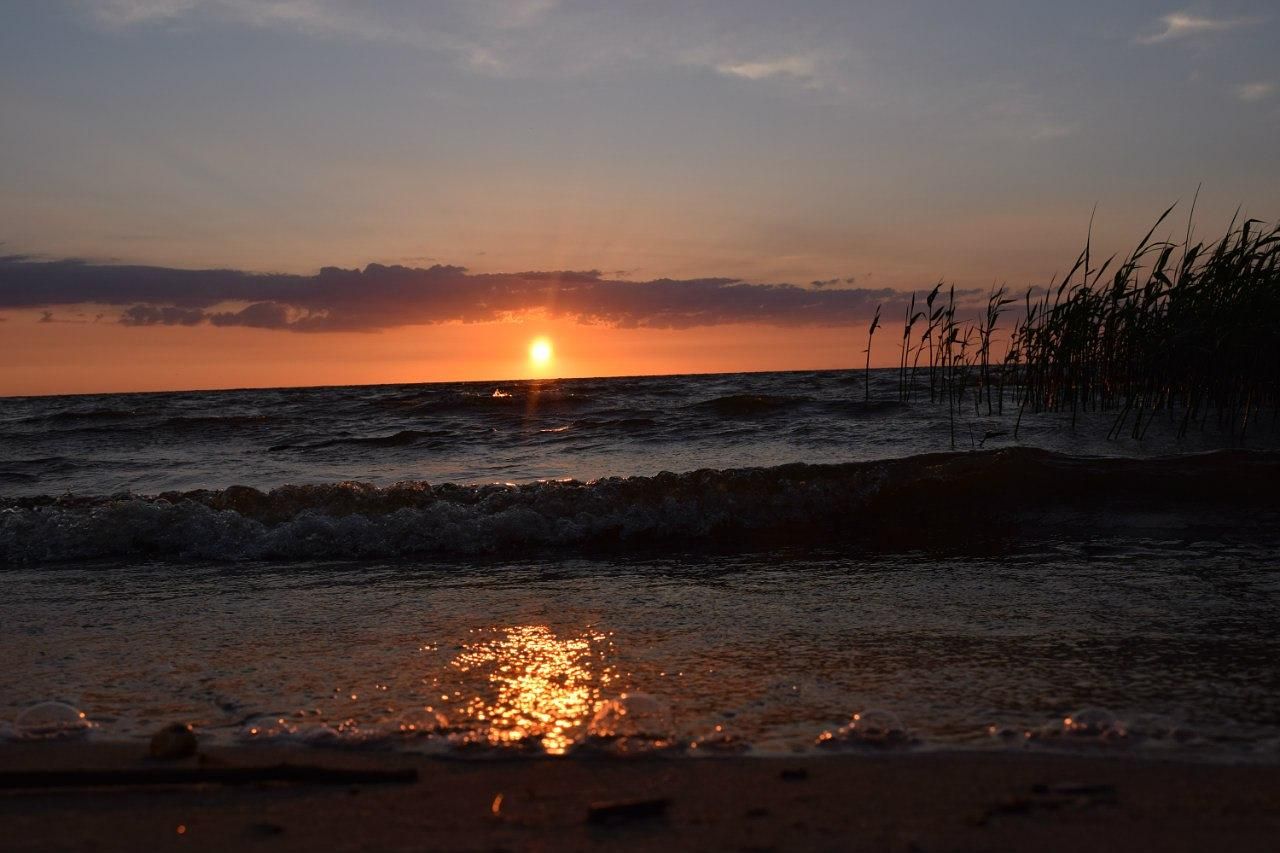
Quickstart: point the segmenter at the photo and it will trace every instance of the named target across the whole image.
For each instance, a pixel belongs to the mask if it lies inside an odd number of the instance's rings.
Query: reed
[[[880,326],[881,310],[881,306],[877,306],[873,319],[868,330],[868,341],[865,353],[866,358],[865,365],[865,401],[870,402],[870,356],[874,334]]]
[[[1029,288],[1022,299],[1023,309],[1006,336],[999,335],[1001,315],[1016,301],[1004,286],[992,288],[984,310],[974,319],[961,319],[954,288],[937,285],[924,297],[924,310],[918,311],[914,293],[905,314],[898,368],[899,401],[911,402],[922,361],[927,365],[929,400],[949,405],[953,447],[956,417],[969,393],[976,413],[1003,413],[1006,400],[1018,408],[1015,435],[1025,413],[1070,412],[1073,423],[1084,412],[1114,412],[1111,436],[1143,437],[1158,412],[1177,418],[1179,436],[1211,422],[1241,438],[1262,411],[1280,412],[1280,225],[1268,226],[1258,220],[1233,221],[1223,237],[1209,242],[1192,240],[1193,204],[1184,239],[1176,242],[1152,240],[1173,209],[1166,210],[1128,256],[1095,263],[1091,237],[1065,277],[1047,287]],[[878,308],[871,333],[879,324]]]

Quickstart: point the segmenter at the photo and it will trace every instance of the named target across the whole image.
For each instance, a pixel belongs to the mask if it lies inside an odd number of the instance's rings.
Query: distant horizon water
[[[1177,418],[1156,417],[1144,440],[1107,437],[1113,415],[1004,413],[898,399],[898,371],[880,370],[853,370],[77,396],[0,400],[0,641],[10,654],[10,677],[0,691],[0,737],[29,738],[64,724],[95,739],[136,740],[171,719],[191,720],[207,740],[411,749],[455,755],[751,751],[764,756],[825,749],[1066,749],[1232,761],[1280,761],[1280,573],[1278,569],[1280,438],[1269,416],[1241,438],[1207,423],[1180,438]],[[861,711],[878,726],[874,735],[850,722]]]

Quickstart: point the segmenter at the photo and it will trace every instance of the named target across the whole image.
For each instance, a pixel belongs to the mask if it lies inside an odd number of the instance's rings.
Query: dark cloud
[[[125,325],[137,326],[158,325],[196,325],[206,319],[205,311],[198,309],[189,309],[172,306],[157,307],[152,305],[139,304],[127,308],[120,317],[120,322]],[[103,315],[99,314],[96,319],[101,319]]]
[[[499,274],[472,274],[462,267],[441,265],[424,268],[371,264],[359,271],[328,267],[311,276],[263,274],[231,270],[187,270],[142,266],[99,265],[76,261],[41,261],[15,256],[0,258],[0,309],[49,309],[59,306],[91,304],[121,306],[120,322],[131,326],[212,324],[298,331],[368,331],[415,324],[491,321],[532,310],[585,322],[631,327],[684,328],[732,323],[756,323],[791,326],[861,323],[882,302],[886,311],[902,308],[906,294],[888,289],[802,287],[786,284],[753,284],[730,278],[680,280],[622,281],[606,279],[600,271],[535,271]]]
[[[256,302],[236,312],[224,312],[207,315],[209,320],[215,326],[242,326],[271,329],[288,328],[292,326],[287,305],[275,302]]]
[[[814,280],[810,282],[810,286],[819,289],[826,287],[837,287],[843,285],[855,285],[857,280],[855,276],[849,276],[842,278],[837,277],[823,280]]]

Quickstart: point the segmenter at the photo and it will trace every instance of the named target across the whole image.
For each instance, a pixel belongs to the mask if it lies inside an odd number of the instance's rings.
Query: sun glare
[[[529,349],[529,358],[531,363],[536,367],[542,368],[549,365],[553,356],[553,350],[551,342],[545,338],[538,338],[531,342]]]

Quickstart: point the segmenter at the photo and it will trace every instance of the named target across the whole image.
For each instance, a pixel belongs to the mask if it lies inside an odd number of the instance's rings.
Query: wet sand
[[[1207,765],[1119,756],[997,753],[851,754],[781,758],[448,760],[403,754],[263,748],[211,748],[196,758],[164,763],[144,758],[145,745],[119,744],[33,743],[0,746],[0,847],[6,850],[535,850],[634,849],[767,851],[792,849],[901,851],[1266,850],[1280,837],[1280,766]],[[281,764],[354,772],[388,772],[388,778],[355,780],[305,771],[273,772]]]

